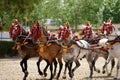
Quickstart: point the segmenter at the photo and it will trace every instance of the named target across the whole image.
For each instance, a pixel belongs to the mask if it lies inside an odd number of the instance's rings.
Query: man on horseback
[[[58,37],[59,40],[66,39],[68,37],[71,32],[71,30],[69,28],[69,22],[66,22],[66,23],[64,27],[62,26],[59,28]],[[65,34],[67,35],[62,35]]]
[[[111,20],[109,18],[105,23],[104,21],[104,25],[103,23],[101,30],[101,33],[105,35],[108,35],[112,33],[114,27],[111,23]]]
[[[33,40],[37,40],[36,36],[32,35],[34,33],[32,31],[35,31],[37,35],[41,35],[40,28],[41,27],[42,27],[40,24],[40,20],[36,20],[36,22],[32,27],[31,34],[32,33],[31,35]]]
[[[82,35],[83,35],[82,39],[88,40],[92,38],[92,26],[91,28],[90,22],[87,22],[85,27],[82,31]]]
[[[15,22],[11,24],[13,25],[10,27],[9,35],[10,33],[10,38],[14,39],[18,36],[17,35],[21,34],[21,26],[16,18],[14,21]]]

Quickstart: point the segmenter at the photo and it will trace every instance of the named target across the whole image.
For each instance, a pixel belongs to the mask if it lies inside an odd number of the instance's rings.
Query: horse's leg
[[[56,75],[57,63],[56,59],[53,60],[55,61],[53,61],[55,69],[54,70],[54,77]]]
[[[120,65],[120,61],[119,63],[120,59],[119,58],[117,65],[117,69],[116,74],[114,78],[114,80],[118,80],[118,76]]]
[[[20,65],[21,67],[23,72],[25,72],[25,69],[23,63],[24,63],[24,59],[22,59],[21,63],[20,61]]]
[[[72,79],[74,75],[72,71],[72,63],[74,62],[70,62],[69,64],[68,62],[68,67],[69,73],[69,77]]]
[[[101,73],[105,73],[105,68],[106,68],[108,63],[109,63],[112,58],[113,60],[113,57],[109,55],[106,61],[104,66],[103,67],[103,72]],[[107,72],[108,72],[108,71],[107,70]]]
[[[95,64],[98,58],[98,56],[94,56],[96,57],[94,58],[92,63],[94,70],[95,71],[99,73],[100,73],[100,70],[98,68],[97,70]]]
[[[113,68],[114,68],[115,64],[115,60],[113,58],[111,61],[111,69],[109,74],[107,75],[110,76],[111,76]]]
[[[40,75],[44,75],[43,74],[40,68],[40,63],[42,60],[40,57],[38,61],[37,60],[37,65],[38,71]]]
[[[53,71],[52,73],[53,70],[53,66],[51,61],[50,66],[50,68],[51,76],[49,80],[52,80],[53,78]]]
[[[80,65],[79,61],[77,60],[75,61],[76,65],[72,70],[73,74],[74,72]]]
[[[68,63],[66,61],[65,64],[65,68],[63,76],[63,79],[66,79],[66,71],[68,67]]]
[[[28,57],[26,57],[28,56],[24,57],[20,63],[23,73],[24,71],[24,76],[23,80],[26,80],[26,78],[28,75],[27,67],[27,63]]]
[[[63,67],[62,58],[58,58],[58,62],[60,67],[59,70],[58,74],[57,75],[57,79],[59,79],[62,68]]]
[[[91,53],[91,51],[86,57],[87,61],[89,65],[90,71],[89,79],[92,79],[93,71],[93,65],[94,67],[93,62],[93,57]]]
[[[44,60],[48,63],[47,64],[45,68],[43,73],[46,78],[47,74],[47,72],[46,74],[47,68],[48,68],[50,64],[48,60]]]
[[[27,62],[28,58],[26,56],[24,65],[25,69],[25,74],[24,79],[25,77],[25,80],[28,75],[27,66]]]

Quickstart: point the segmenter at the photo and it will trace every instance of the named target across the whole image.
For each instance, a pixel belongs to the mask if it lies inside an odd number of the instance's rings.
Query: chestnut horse
[[[35,31],[35,28],[32,32],[32,36],[34,39],[34,36],[37,40],[38,38],[40,48],[39,49],[39,55],[44,59],[48,61],[50,65],[50,69],[51,75],[50,80],[52,80],[54,76],[52,70],[53,72],[53,67],[52,62],[53,64],[53,60],[57,58],[59,65],[60,66],[59,71],[57,76],[57,80],[59,78],[62,68],[63,64],[62,61],[62,51],[61,51],[62,49],[61,45],[60,45],[56,42],[49,42],[48,40],[48,36],[49,38],[47,31],[46,32],[45,28],[43,28],[42,26],[38,28],[37,27]],[[36,34],[39,33],[39,35]]]

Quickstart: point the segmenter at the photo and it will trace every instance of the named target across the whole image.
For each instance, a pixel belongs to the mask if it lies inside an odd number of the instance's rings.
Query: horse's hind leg
[[[115,60],[113,58],[111,61],[111,69],[109,74],[107,75],[110,76],[111,76],[113,68],[114,68],[115,64]]]
[[[77,60],[75,61],[76,65],[72,70],[73,74],[74,72],[80,65],[79,61]]]
[[[40,57],[37,63],[37,66],[39,74],[42,75],[43,75],[43,74],[40,68],[40,63],[42,59]]]

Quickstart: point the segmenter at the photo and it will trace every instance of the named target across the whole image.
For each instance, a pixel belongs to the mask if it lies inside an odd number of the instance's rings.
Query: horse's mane
[[[47,38],[47,41],[49,36],[49,35],[47,31],[44,27],[42,27],[43,33]]]

